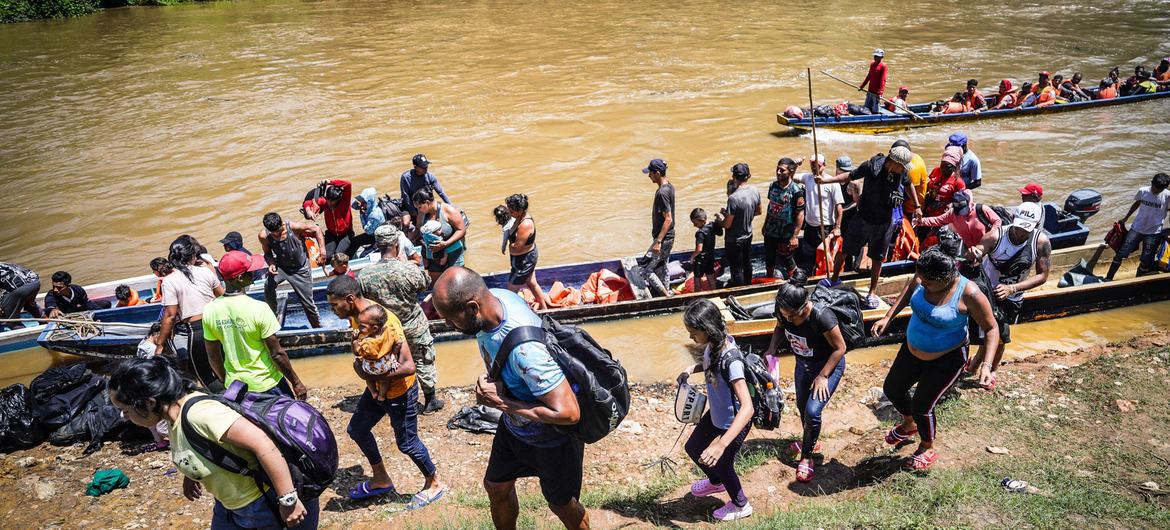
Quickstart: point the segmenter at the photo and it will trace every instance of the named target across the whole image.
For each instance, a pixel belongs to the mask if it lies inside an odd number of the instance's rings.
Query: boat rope
[[[32,317],[10,318],[0,319],[0,323],[20,323],[27,322],[42,323],[77,324],[89,324],[97,326],[104,326],[115,325],[123,327],[129,327],[147,329],[151,328],[153,324],[147,324],[120,322],[109,322],[92,320],[92,312],[88,312],[71,314],[71,316],[88,315],[88,318],[78,319],[50,318],[36,318]]]

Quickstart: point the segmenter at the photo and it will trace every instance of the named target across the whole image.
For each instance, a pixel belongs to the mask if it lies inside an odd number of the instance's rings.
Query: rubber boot
[[[442,409],[445,405],[444,401],[436,397],[433,390],[429,392],[424,392],[424,405],[422,409],[422,414],[429,415]]]
[[[1105,278],[1108,281],[1112,281],[1121,264],[1121,262],[1115,259],[1111,264],[1107,274]]]

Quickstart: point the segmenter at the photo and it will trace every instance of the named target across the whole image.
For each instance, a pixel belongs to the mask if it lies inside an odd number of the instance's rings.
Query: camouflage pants
[[[423,328],[421,333],[415,333],[407,332],[406,337],[416,369],[416,377],[422,389],[424,394],[430,394],[434,392],[437,384],[436,351],[433,338],[428,328]]]

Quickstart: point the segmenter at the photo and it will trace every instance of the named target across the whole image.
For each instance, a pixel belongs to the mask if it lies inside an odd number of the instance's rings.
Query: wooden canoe
[[[1036,322],[1091,312],[1137,305],[1170,299],[1170,274],[1158,274],[1134,278],[1136,259],[1127,260],[1115,281],[1070,287],[1057,287],[1061,276],[1084,260],[1089,261],[1099,245],[1087,245],[1052,252],[1052,271],[1046,284],[1025,294],[1018,322]],[[732,335],[740,345],[758,351],[767,349],[777,322],[774,318],[738,319],[730,309],[726,296],[714,300],[721,310]],[[873,323],[882,318],[908,281],[914,278],[912,274],[881,279],[877,292],[883,304],[877,309],[863,311],[867,334]],[[864,346],[897,343],[903,340],[910,313],[908,306],[892,320],[884,336],[877,338],[869,337]],[[774,303],[773,291],[735,297],[739,305],[749,308]],[[868,280],[854,280],[848,283],[865,293]],[[1113,252],[1106,249],[1099,262],[1098,270],[1112,258]]]
[[[924,119],[919,119],[909,115],[888,114],[830,117],[815,117],[815,126],[820,129],[830,129],[844,132],[878,134],[909,129],[996,119],[1014,118],[1073,111],[1142,102],[1170,97],[1170,90],[1154,93],[1100,100],[1064,103],[1041,108],[1034,107],[948,114],[929,114],[930,103],[910,105],[909,109]],[[799,130],[811,130],[814,121],[810,118],[792,119],[777,113],[778,124]]]

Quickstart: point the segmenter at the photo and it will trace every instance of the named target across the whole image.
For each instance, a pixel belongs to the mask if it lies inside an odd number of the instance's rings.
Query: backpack
[[[401,219],[405,212],[401,199],[392,198],[389,194],[385,194],[377,199],[377,205],[382,211],[385,219],[388,223],[392,219]]]
[[[585,331],[575,326],[561,324],[550,317],[544,315],[541,326],[521,326],[510,331],[505,337],[490,370],[490,378],[499,381],[507,359],[516,347],[527,342],[543,343],[565,375],[577,399],[580,415],[578,423],[570,426],[554,426],[559,432],[587,443],[594,443],[616,429],[628,412],[630,404],[630,394],[625,370],[609,351],[602,347]]]
[[[853,288],[833,287],[827,287],[818,285],[813,291],[810,296],[811,301],[815,304],[819,303],[833,312],[837,318],[842,335],[848,348],[852,349],[860,346],[865,342],[865,329],[860,295]]]
[[[204,401],[216,401],[227,406],[259,427],[272,439],[287,463],[299,498],[304,501],[319,497],[333,482],[338,466],[338,450],[336,440],[324,416],[308,403],[283,395],[248,392],[246,383],[234,381],[223,395],[196,396],[186,401],[180,415],[181,427],[186,438],[197,453],[227,471],[253,478],[261,491],[272,484],[263,469],[250,469],[246,460],[199,434],[186,419],[189,410],[194,404]],[[273,503],[270,507],[279,513]]]
[[[730,364],[737,360],[744,362],[744,378],[752,403],[754,412],[752,422],[756,428],[767,430],[774,430],[779,426],[784,402],[783,391],[779,389],[778,385],[768,369],[767,363],[761,356],[750,352],[745,355],[737,349],[721,357],[719,366],[720,372],[725,381],[730,382]]]
[[[977,203],[972,206],[975,208],[976,215],[980,222],[984,225],[985,229],[989,229],[993,226],[990,219],[986,214],[984,210],[984,206],[992,210],[999,218],[1003,226],[1007,226],[1014,220],[1015,214],[1012,210],[1006,207],[980,204]]]

